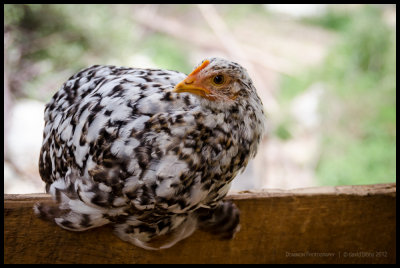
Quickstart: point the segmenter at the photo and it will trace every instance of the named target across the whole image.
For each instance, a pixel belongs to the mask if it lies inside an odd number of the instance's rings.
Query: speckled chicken
[[[239,229],[239,211],[233,202],[223,201],[235,176],[245,168],[250,158],[255,156],[258,145],[264,133],[265,121],[262,103],[246,70],[238,64],[221,58],[207,58],[188,75],[175,71],[155,69],[145,69],[95,65],[73,75],[52,98],[45,108],[43,142],[39,160],[40,175],[46,184],[46,190],[55,200],[54,205],[36,204],[34,209],[38,216],[51,220],[63,228],[73,231],[81,231],[108,224],[112,224],[118,237],[145,249],[160,249],[169,247],[192,234],[197,229],[209,231],[223,238],[232,238]]]

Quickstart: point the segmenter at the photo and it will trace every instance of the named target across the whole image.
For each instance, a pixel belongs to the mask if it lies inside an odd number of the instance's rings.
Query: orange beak
[[[210,63],[209,60],[205,60],[202,64],[189,74],[186,79],[185,79],[176,85],[173,91],[174,92],[178,93],[187,92],[192,93],[205,98],[211,99],[212,98],[207,96],[210,94],[210,90],[209,90],[202,85],[201,81],[199,81],[198,77],[198,73],[203,69]]]

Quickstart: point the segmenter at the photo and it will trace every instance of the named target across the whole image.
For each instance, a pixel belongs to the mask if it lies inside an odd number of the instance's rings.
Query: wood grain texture
[[[207,233],[197,231],[190,237],[180,242],[172,248],[159,251],[149,251],[136,247],[121,240],[112,234],[112,228],[107,226],[83,232],[72,232],[64,230],[52,223],[36,218],[31,207],[37,202],[50,202],[50,196],[43,194],[21,195],[4,195],[4,263],[11,263],[153,263],[396,263],[396,238],[396,184],[379,184],[376,185],[329,187],[301,189],[289,191],[275,190],[267,190],[255,192],[249,191],[229,194],[227,199],[233,199],[241,211],[241,230],[231,241],[221,241]]]

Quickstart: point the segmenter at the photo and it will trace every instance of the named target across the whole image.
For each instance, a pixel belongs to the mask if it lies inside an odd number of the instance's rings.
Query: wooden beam
[[[112,228],[107,226],[83,232],[72,232],[64,230],[52,223],[36,218],[31,207],[37,202],[50,202],[50,196],[43,194],[21,195],[4,195],[4,263],[11,263],[191,263],[396,263],[396,184],[378,184],[374,185],[312,188],[287,191],[269,190],[255,192],[249,191],[228,194],[227,199],[233,200],[241,210],[241,230],[231,241],[220,241],[210,234],[198,231],[188,238],[180,242],[171,248],[159,251],[149,251],[136,247],[121,240],[112,234]]]

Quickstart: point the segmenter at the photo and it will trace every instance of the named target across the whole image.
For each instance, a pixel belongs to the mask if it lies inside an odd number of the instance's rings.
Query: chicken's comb
[[[210,62],[209,60],[205,60],[205,62],[204,60],[200,66],[199,66],[188,75],[194,75],[196,74],[206,67]]]

